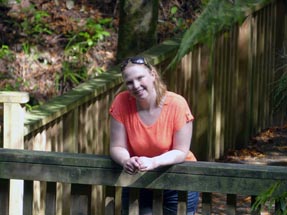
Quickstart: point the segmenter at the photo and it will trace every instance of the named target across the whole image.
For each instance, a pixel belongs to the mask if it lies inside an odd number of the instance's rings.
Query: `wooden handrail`
[[[106,206],[106,214],[117,214],[115,209],[116,189],[120,187],[130,187],[133,193],[130,202],[136,202],[138,193],[138,188],[146,188],[154,190],[154,208],[155,214],[162,214],[160,205],[162,204],[162,191],[168,187],[168,189],[178,190],[181,196],[178,210],[182,210],[179,214],[184,214],[186,201],[186,191],[197,191],[202,193],[202,214],[208,214],[211,210],[211,194],[216,193],[227,194],[228,214],[236,214],[236,195],[256,196],[265,191],[275,183],[280,182],[280,190],[287,190],[287,174],[286,167],[222,163],[214,162],[187,162],[133,175],[129,175],[123,172],[121,167],[115,163],[107,156],[70,153],[64,153],[6,149],[0,149],[0,179],[20,179],[25,181],[25,189],[31,187],[30,182],[37,181],[43,182],[72,184],[72,193],[79,192],[79,196],[85,195],[89,196],[90,188],[86,186],[100,185],[106,187],[106,192],[105,199],[110,201]],[[27,206],[32,205],[32,200],[28,190],[24,195],[25,210]],[[90,214],[89,209],[89,201],[85,201],[86,206],[81,210],[88,211],[82,214]],[[129,209],[132,214],[137,210],[138,204],[132,204]],[[47,213],[52,213],[56,209],[47,207]],[[49,203],[50,206],[56,203]],[[232,200],[233,204],[229,205]],[[70,207],[74,207],[72,203]],[[28,200],[25,199],[28,195]],[[75,209],[68,209],[72,211]]]
[[[114,186],[126,186],[139,188],[162,189],[166,188],[178,190],[188,190],[204,192],[216,192],[233,194],[252,195],[258,195],[273,183],[281,181],[284,189],[287,190],[287,174],[286,167],[275,166],[249,165],[213,162],[187,162],[133,175],[130,175],[123,172],[121,167],[116,164],[107,156],[69,153],[46,152],[22,150],[0,149],[0,178],[11,179],[37,180],[51,182],[58,182],[82,184],[92,184]]]

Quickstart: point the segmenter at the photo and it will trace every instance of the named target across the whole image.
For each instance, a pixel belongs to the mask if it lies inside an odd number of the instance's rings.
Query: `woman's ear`
[[[154,80],[156,79],[156,75],[157,75],[154,69],[150,70],[150,73]]]

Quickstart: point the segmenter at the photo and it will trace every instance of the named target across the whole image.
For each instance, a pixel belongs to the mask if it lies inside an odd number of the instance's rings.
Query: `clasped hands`
[[[151,170],[155,168],[156,168],[155,159],[153,158],[143,157],[145,156],[137,157],[139,156],[134,156],[124,161],[123,165],[124,171],[128,173],[129,174],[135,174],[139,172]]]

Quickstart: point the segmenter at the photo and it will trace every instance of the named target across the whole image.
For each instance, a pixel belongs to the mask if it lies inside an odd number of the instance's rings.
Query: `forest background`
[[[23,0],[18,3],[3,4],[0,8],[0,90],[24,91],[29,92],[30,98],[29,107],[32,108],[45,102],[51,98],[62,94],[79,84],[107,70],[116,63],[119,22],[119,1],[115,0],[73,1],[35,0]],[[204,4],[201,0],[182,1],[176,0],[160,0],[159,15],[157,26],[157,43],[172,37],[188,28],[201,12]]]

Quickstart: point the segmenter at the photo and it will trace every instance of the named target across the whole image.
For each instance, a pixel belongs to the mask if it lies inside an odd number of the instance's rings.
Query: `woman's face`
[[[148,98],[148,97],[153,95],[154,91],[154,86],[155,76],[153,71],[152,71],[144,65],[135,64],[131,64],[127,66],[126,67],[122,74],[123,74],[123,78],[125,83],[128,90],[131,94],[133,96],[137,99],[143,99]]]

